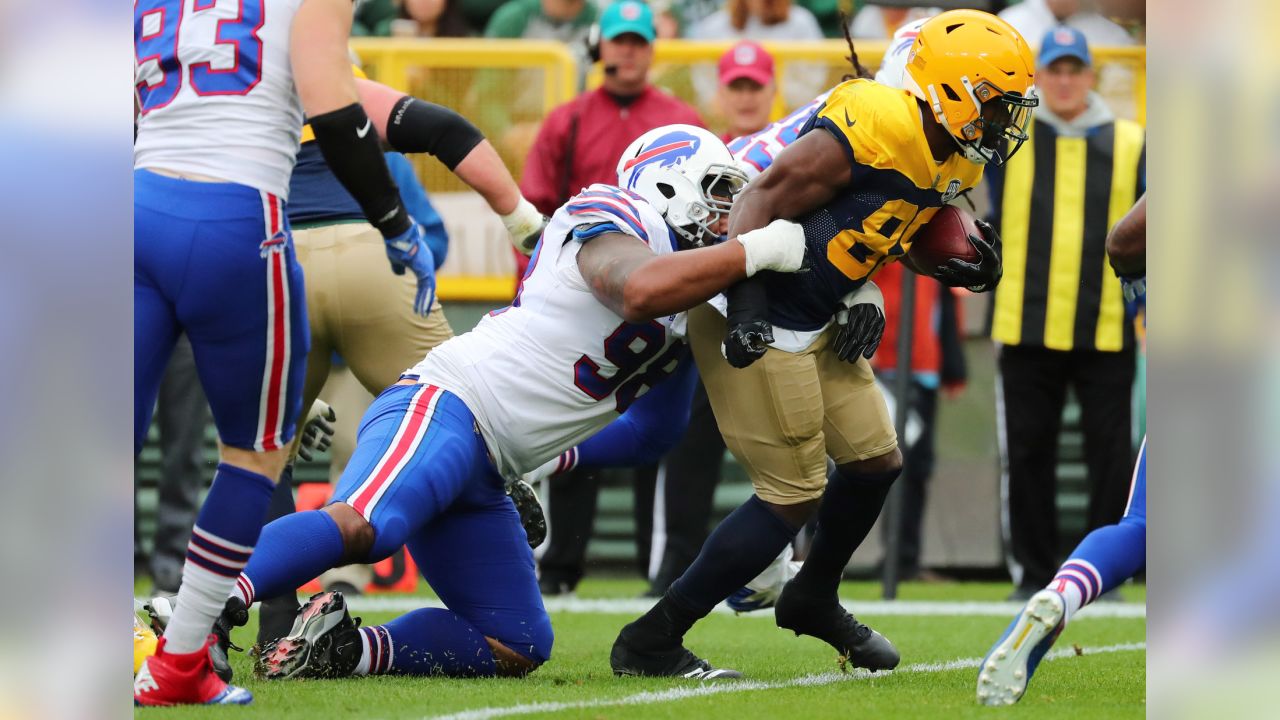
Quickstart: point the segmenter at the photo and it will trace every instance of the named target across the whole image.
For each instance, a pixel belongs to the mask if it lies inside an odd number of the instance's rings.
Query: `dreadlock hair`
[[[842,10],[839,14],[839,19],[845,40],[849,49],[849,55],[845,58],[851,64],[853,71],[853,75],[845,74],[842,78],[842,82],[858,78],[865,79],[873,79],[875,75],[861,65],[854,44],[850,30],[851,21],[847,14]]]

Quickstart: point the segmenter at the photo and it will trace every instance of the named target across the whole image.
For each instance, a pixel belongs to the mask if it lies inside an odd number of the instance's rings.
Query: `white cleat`
[[[1065,611],[1065,602],[1058,592],[1046,589],[1035,594],[1013,621],[983,661],[977,685],[977,699],[980,704],[992,706],[1011,705],[1019,700],[1025,692],[1028,683],[1040,661],[1061,632]]]

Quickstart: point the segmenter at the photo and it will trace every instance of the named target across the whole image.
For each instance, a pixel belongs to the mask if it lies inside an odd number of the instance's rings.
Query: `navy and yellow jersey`
[[[982,166],[966,161],[958,152],[941,164],[935,161],[926,140],[916,99],[908,92],[858,78],[838,85],[801,130],[800,135],[817,130],[827,131],[840,142],[853,172],[848,186],[824,206],[796,219],[805,231],[810,271],[792,274],[764,273],[770,301],[770,321],[778,327],[804,331],[819,329],[830,320],[843,296],[861,287],[883,264],[897,259],[909,251],[914,235],[946,201],[975,186],[982,176]]]

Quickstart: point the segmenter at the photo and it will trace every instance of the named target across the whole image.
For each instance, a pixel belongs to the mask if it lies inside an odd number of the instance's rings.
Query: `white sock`
[[[1101,594],[1101,576],[1089,561],[1074,558],[1062,566],[1053,580],[1047,587],[1060,593],[1064,598],[1066,605],[1064,624],[1068,622],[1079,609],[1093,601]]]
[[[178,654],[194,653],[203,647],[215,621],[222,612],[235,585],[237,576],[242,569],[252,548],[237,545],[212,535],[197,526],[193,530],[193,542],[188,544],[188,555],[184,564],[183,577],[173,614],[164,632],[166,652]],[[194,543],[196,536],[203,538],[206,544],[213,543],[244,554],[245,562],[219,557]],[[219,566],[230,574],[221,574],[208,569],[205,565]]]
[[[381,626],[370,626],[359,629],[362,648],[361,657],[352,675],[358,676],[387,673],[392,667],[393,651],[389,632]]]

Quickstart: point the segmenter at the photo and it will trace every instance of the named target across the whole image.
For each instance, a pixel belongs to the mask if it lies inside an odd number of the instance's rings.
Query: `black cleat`
[[[714,668],[706,661],[698,657],[677,642],[671,649],[649,650],[640,650],[635,647],[631,636],[639,634],[632,623],[624,628],[613,645],[610,656],[611,668],[616,676],[669,677],[699,680],[738,679],[745,677],[736,670]]]
[[[535,490],[527,483],[521,480],[517,480],[508,484],[506,490],[508,495],[512,500],[517,510],[526,533],[528,542],[531,548],[537,548],[546,540],[547,528],[545,513]]]
[[[823,640],[837,650],[841,657],[841,666],[849,665],[872,670],[891,670],[900,663],[900,653],[887,638],[863,624],[841,606],[837,598],[816,598],[805,593],[792,581],[785,585],[775,605],[775,621],[778,627]]]
[[[233,628],[245,625],[248,620],[248,609],[237,596],[228,599],[222,613],[215,621],[211,631],[215,638],[215,642],[209,644],[209,653],[214,672],[224,682],[230,683],[233,677],[233,672],[228,655],[229,649],[243,653],[243,649],[231,642],[230,635]],[[176,605],[177,595],[164,595],[153,598],[142,607],[149,617],[152,629],[158,636],[162,635],[169,622]]]
[[[269,643],[263,647],[255,662],[255,676],[261,679],[310,678],[337,678],[352,675],[361,658],[362,646],[358,628],[360,619],[353,620],[347,610],[342,594],[330,591],[313,595],[301,608],[289,635]]]

